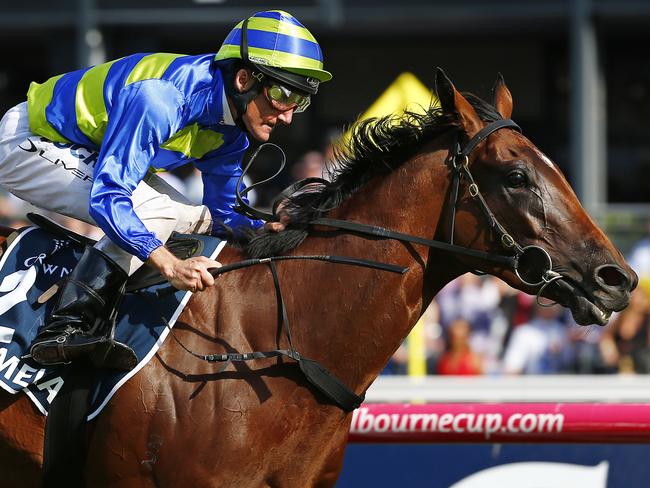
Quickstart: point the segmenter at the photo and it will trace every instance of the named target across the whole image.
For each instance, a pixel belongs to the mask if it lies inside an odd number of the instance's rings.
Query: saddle
[[[115,340],[127,345],[135,352],[138,362],[134,369],[125,371],[56,365],[41,368],[26,355],[28,345],[32,343],[38,327],[50,306],[47,296],[69,274],[85,247],[95,245],[96,241],[72,231],[42,215],[31,213],[27,216],[35,226],[15,231],[8,236],[0,276],[0,354],[8,368],[0,378],[1,387],[13,393],[26,392],[38,410],[47,415],[44,451],[44,486],[82,486],[71,479],[71,473],[83,473],[86,422],[97,416],[120,387],[147,364],[164,342],[189,299],[191,293],[175,290],[161,298],[155,294],[160,288],[168,288],[167,282],[153,267],[145,265],[129,279],[115,327]],[[174,234],[166,245],[175,256],[182,260],[200,254],[215,258],[225,243],[214,237],[199,235],[182,236]],[[41,254],[46,257],[43,262],[33,261]]]
[[[97,241],[86,236],[79,234],[40,214],[34,213],[28,213],[27,218],[34,224],[53,234],[82,246],[94,246]],[[201,255],[204,247],[203,241],[189,236],[173,233],[164,246],[176,257],[184,260],[192,257]],[[128,279],[126,286],[126,293],[131,293],[148,287],[154,285],[165,283],[167,280],[153,267],[145,263],[141,268]],[[13,240],[11,235],[7,240],[8,245]]]

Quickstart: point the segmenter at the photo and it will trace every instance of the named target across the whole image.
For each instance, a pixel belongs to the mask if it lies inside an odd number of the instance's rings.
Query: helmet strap
[[[247,18],[242,22],[240,48],[241,62],[226,63],[223,70],[224,76],[224,87],[227,97],[232,101],[236,111],[236,115],[234,118],[236,125],[244,132],[249,132],[243,120],[243,117],[247,110],[248,104],[261,92],[263,75],[262,73],[257,74],[253,72],[253,66],[249,59],[248,54],[247,27],[249,19]],[[235,81],[238,71],[243,68],[251,70],[254,81],[253,85],[247,90],[243,92],[238,91],[235,87]]]
[[[253,75],[253,85],[247,90],[243,92],[238,91],[235,85],[235,79],[239,70],[245,68],[250,70],[252,69],[239,62],[223,63],[220,66],[222,70],[224,82],[224,90],[229,100],[233,103],[236,113],[234,119],[237,126],[244,132],[248,132],[243,117],[247,110],[248,104],[261,92],[262,84],[259,78]]]

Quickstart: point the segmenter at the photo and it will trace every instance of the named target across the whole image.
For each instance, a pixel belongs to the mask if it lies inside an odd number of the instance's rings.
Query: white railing
[[[650,376],[634,375],[550,375],[544,376],[491,377],[483,376],[470,377],[448,376],[433,376],[418,378],[403,376],[380,376],[366,393],[366,402],[386,403],[423,402],[437,403],[446,402],[615,402],[623,403],[650,402]]]

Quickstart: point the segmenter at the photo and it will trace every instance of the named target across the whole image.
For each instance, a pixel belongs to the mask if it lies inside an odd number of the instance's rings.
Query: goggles
[[[300,113],[307,109],[310,104],[310,96],[294,92],[284,86],[274,83],[264,87],[264,93],[267,99],[273,108],[282,112],[295,108],[295,113]]]

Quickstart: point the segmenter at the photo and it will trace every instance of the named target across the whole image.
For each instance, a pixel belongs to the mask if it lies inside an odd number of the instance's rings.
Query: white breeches
[[[98,152],[77,144],[54,143],[30,132],[26,101],[9,110],[0,122],[0,186],[22,199],[41,209],[56,212],[97,226],[89,214],[89,197],[92,184],[94,167],[98,158]],[[212,222],[207,206],[193,204],[161,178],[150,173],[136,188],[131,196],[134,211],[149,231],[153,232],[162,242],[166,242],[174,231],[184,233],[210,233]],[[131,275],[144,263],[115,244],[107,237],[103,237],[95,246],[103,251]]]

